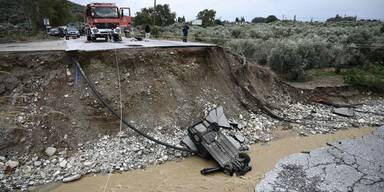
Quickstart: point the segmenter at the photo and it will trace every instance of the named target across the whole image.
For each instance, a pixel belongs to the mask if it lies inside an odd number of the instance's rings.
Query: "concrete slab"
[[[139,48],[149,48],[182,47],[211,47],[217,45],[204,43],[192,42],[173,41],[167,40],[158,40],[152,39],[148,41],[137,41],[133,39],[127,38],[123,38],[122,42],[105,42],[101,41],[90,43],[86,42],[85,36],[78,39],[65,40],[47,41],[36,42],[20,43],[14,43],[0,44],[0,52],[19,52],[42,51],[90,51],[111,50],[116,49]]]
[[[333,110],[333,114],[334,113],[341,116],[348,117],[353,117],[354,115],[354,109],[350,108],[337,108]]]
[[[384,131],[384,127],[380,127],[370,135],[361,138],[352,140],[345,140],[338,142],[330,143],[329,147],[314,150],[307,154],[302,153],[291,155],[279,161],[275,168],[266,174],[264,179],[256,186],[255,192],[284,191],[322,191],[326,192],[331,191],[361,191],[382,192],[384,185],[384,152],[383,148],[384,142],[382,135]]]
[[[0,44],[0,52],[24,52],[43,51],[62,51],[66,49],[66,42],[63,40],[56,40],[54,41],[45,41],[37,42],[17,43],[12,43]]]

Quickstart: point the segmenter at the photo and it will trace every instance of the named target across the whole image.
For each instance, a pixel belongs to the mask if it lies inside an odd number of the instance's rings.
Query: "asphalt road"
[[[217,45],[204,43],[190,42],[185,43],[181,41],[159,40],[151,39],[148,41],[138,41],[134,39],[129,38],[125,38],[120,42],[108,42],[100,41],[89,43],[86,41],[85,37],[82,37],[78,39],[65,40],[45,41],[36,42],[18,43],[12,43],[0,44],[0,52],[19,52],[42,51],[92,51],[107,50],[116,49],[139,48],[143,48],[147,47],[150,48],[173,47],[208,47],[215,46]]]
[[[384,126],[379,128],[371,134],[358,139],[328,143],[328,147],[313,150],[308,153],[293,154],[279,161],[273,170],[267,173],[264,178],[256,187],[255,192],[261,192],[298,191],[303,192],[332,191],[349,192],[382,192],[384,189]]]

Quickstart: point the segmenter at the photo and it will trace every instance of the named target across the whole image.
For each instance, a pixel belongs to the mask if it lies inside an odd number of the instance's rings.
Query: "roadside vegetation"
[[[376,91],[384,93],[384,65],[383,63],[379,63],[377,64],[370,64],[357,68],[351,69],[346,72],[345,71],[344,78],[347,83],[360,87],[367,88],[368,88],[372,90],[376,90]]]
[[[44,34],[46,29],[43,23],[43,18],[49,18],[51,27],[68,25],[68,23],[82,21],[83,13],[85,8],[82,6],[66,0],[11,0],[13,1],[5,0],[0,0],[1,7],[0,8],[0,42],[23,41],[35,40],[42,39],[46,37]]]
[[[378,69],[384,61],[384,42],[383,23],[378,21],[351,21],[329,22],[305,22],[283,21],[277,21],[266,23],[228,23],[205,28],[197,26],[192,26],[190,32],[190,40],[214,43],[229,48],[246,59],[254,61],[262,65],[266,65],[279,74],[289,80],[296,81],[301,81],[305,80],[305,72],[310,69],[334,67],[339,69],[344,68],[351,68],[358,67],[364,70],[365,66],[374,66]],[[181,24],[175,24],[161,29],[158,36],[164,38],[180,36]],[[360,70],[356,69],[353,74],[358,74]],[[354,84],[351,79],[346,82]],[[378,86],[373,86],[369,88],[375,88]],[[347,76],[354,76],[351,74]]]

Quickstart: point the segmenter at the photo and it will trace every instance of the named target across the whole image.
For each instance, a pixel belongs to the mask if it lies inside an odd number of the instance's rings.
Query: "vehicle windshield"
[[[115,7],[97,7],[92,9],[92,16],[98,18],[118,18],[118,9]]]
[[[77,29],[78,28],[74,27],[71,26],[66,29],[69,31],[77,31]]]

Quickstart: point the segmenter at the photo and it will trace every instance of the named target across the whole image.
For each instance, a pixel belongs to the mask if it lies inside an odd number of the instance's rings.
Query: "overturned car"
[[[228,136],[222,133],[221,129],[230,129],[231,127],[224,113],[223,107],[221,106],[209,112],[208,116],[201,121],[188,128],[188,135],[180,142],[185,145],[191,150],[198,151],[197,155],[206,159],[212,159],[216,161],[219,167],[207,168],[200,171],[204,175],[222,171],[227,174],[231,175],[244,175],[253,168],[249,165],[250,157],[244,152],[248,149],[242,145],[243,140],[238,138],[242,136],[232,135],[234,136]]]

